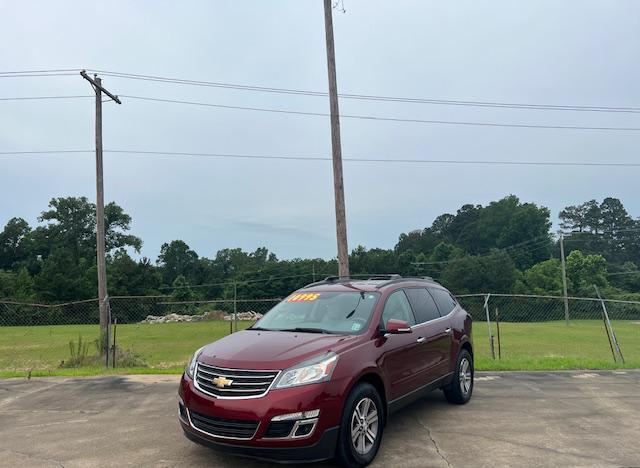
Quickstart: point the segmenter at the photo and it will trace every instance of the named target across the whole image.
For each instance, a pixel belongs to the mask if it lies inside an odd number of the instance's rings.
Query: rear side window
[[[414,289],[406,289],[405,291],[407,294],[415,312],[416,318],[418,323],[423,323],[440,317],[435,301],[425,288],[416,288]]]
[[[396,319],[405,321],[412,326],[416,324],[416,321],[409,302],[403,290],[399,290],[392,293],[388,298],[385,305],[382,316],[382,323],[385,328],[389,319]]]
[[[435,288],[430,288],[429,291],[433,297],[437,305],[441,315],[443,316],[448,314],[456,307],[457,303],[449,293],[449,292],[443,289]]]

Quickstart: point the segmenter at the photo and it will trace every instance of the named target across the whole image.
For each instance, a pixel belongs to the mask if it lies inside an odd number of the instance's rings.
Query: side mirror
[[[406,321],[395,319],[389,319],[386,326],[385,334],[399,334],[412,333],[412,330],[410,326]]]

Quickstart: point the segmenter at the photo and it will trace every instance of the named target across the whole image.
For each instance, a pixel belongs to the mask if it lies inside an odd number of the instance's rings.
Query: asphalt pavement
[[[517,373],[477,373],[473,400],[465,406],[449,405],[439,391],[397,413],[387,425],[381,449],[373,466],[384,467],[605,466],[640,466],[640,370]],[[41,467],[147,466],[160,467],[266,467],[272,464],[232,457],[197,445],[185,439],[177,421],[176,396],[178,376],[111,376],[91,378],[0,379],[0,466]],[[326,462],[313,468],[334,465]]]

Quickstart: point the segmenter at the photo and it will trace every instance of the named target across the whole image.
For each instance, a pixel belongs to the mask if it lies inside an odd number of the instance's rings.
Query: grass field
[[[562,322],[516,323],[502,323],[500,327],[502,359],[497,359],[498,343],[495,339],[496,360],[491,359],[486,323],[477,322],[474,326],[474,344],[477,370],[531,370],[640,368],[640,322],[628,321],[614,321],[613,326],[626,360],[625,366],[613,362],[607,338],[601,321],[580,320],[571,322],[569,328]],[[25,376],[30,370],[34,376],[51,375],[92,375],[106,373],[103,368],[59,369],[60,362],[69,358],[69,341],[78,341],[78,336],[90,341],[96,338],[98,330],[96,325],[62,325],[56,326],[0,327],[0,377]],[[146,361],[150,367],[141,368],[117,369],[109,373],[180,373],[192,352],[202,345],[225,336],[229,333],[229,322],[208,321],[179,323],[119,325],[117,329],[118,346],[132,350]],[[240,322],[240,327],[247,327],[250,322]]]

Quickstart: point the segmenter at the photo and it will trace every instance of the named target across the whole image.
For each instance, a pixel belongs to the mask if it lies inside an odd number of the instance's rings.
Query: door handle
[[[427,340],[426,339],[425,337],[420,337],[416,340],[418,344],[419,343],[423,343]]]
[[[450,328],[445,329],[445,333],[447,334],[451,334],[452,332],[452,328],[448,327]]]

